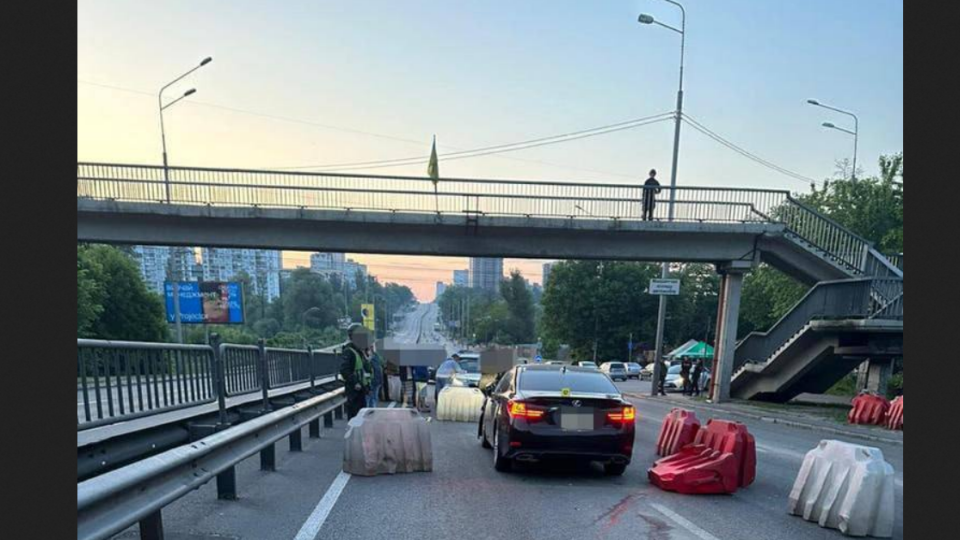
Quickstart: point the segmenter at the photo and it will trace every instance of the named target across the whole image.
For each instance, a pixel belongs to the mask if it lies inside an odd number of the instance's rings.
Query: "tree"
[[[341,311],[340,307],[333,304],[333,290],[329,283],[321,276],[305,268],[298,268],[292,272],[286,283],[286,290],[282,296],[283,328],[292,331],[301,328],[305,325],[305,313],[314,308],[318,308],[310,312],[311,321],[310,326],[321,328],[337,325],[338,316]]]
[[[81,260],[78,250],[77,275],[77,337],[91,337],[91,330],[94,324],[103,312],[103,287],[95,278],[95,274],[103,271],[99,267],[92,269],[88,267],[96,261]]]
[[[525,280],[519,270],[512,270],[510,278],[501,281],[500,292],[505,302],[508,314],[504,330],[510,343],[529,343],[535,341],[534,328],[534,307],[531,293]]]
[[[821,187],[812,186],[811,193],[799,196],[801,201],[875,244],[878,250],[884,253],[903,251],[903,152],[888,156],[879,157],[880,177],[824,181]],[[901,179],[900,183],[896,182],[897,177]]]
[[[84,312],[87,335],[101,339],[140,341],[163,341],[167,335],[164,308],[159,296],[147,289],[133,260],[118,249],[104,245],[78,246],[78,271],[83,277],[78,276],[78,316]],[[100,310],[96,310],[96,304],[81,304],[100,297]],[[95,319],[90,319],[88,314],[98,312]],[[80,292],[81,281],[85,292]],[[87,294],[98,289],[99,293]]]
[[[768,265],[762,264],[756,269],[745,276],[743,285],[738,328],[738,339],[754,331],[767,331],[801,299],[808,290],[808,287]]]

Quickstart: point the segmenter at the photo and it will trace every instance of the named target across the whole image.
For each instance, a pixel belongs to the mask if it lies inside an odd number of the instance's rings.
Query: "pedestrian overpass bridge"
[[[420,255],[695,262],[713,263],[723,276],[718,317],[717,398],[736,397],[778,399],[831,384],[862,360],[902,355],[903,264],[878,253],[871,243],[810,208],[782,190],[702,187],[663,187],[653,221],[641,221],[641,185],[466,179],[383,176],[90,163],[78,163],[77,196],[77,241],[90,242],[226,247]],[[762,261],[815,288],[769,332],[749,336],[736,346],[737,316],[743,274]],[[667,220],[668,199],[675,197],[675,219]],[[834,321],[828,332],[824,321]]]

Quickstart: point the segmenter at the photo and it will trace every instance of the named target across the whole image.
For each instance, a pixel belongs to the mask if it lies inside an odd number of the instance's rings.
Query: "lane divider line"
[[[718,538],[705,531],[673,511],[659,504],[651,503],[650,506],[676,523],[701,540],[719,540]]]
[[[314,540],[322,527],[345,487],[352,475],[341,471],[334,480],[311,514],[296,535],[294,540]]]

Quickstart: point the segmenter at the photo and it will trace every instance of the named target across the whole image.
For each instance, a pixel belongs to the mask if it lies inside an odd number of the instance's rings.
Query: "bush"
[[[886,392],[888,398],[890,399],[903,394],[903,372],[891,376],[888,381]]]
[[[857,394],[857,375],[855,370],[849,374],[845,376],[825,392],[829,395],[852,397]]]

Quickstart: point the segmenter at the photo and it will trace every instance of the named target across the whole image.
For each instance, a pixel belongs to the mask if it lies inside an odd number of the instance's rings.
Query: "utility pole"
[[[675,115],[675,127],[671,177],[670,198],[668,213],[668,221],[673,222],[675,213],[676,185],[682,115],[683,93],[684,56],[685,48],[685,10],[681,4],[673,0],[664,0],[678,7],[681,11],[682,17],[680,30],[674,27],[655,20],[652,16],[645,14],[640,15],[638,22],[645,24],[656,24],[679,34],[681,38],[680,53],[679,81]],[[667,295],[660,295],[655,347],[655,360],[653,374],[653,383],[651,389],[651,395],[657,395],[663,348],[663,337],[666,314]],[[661,278],[667,278],[669,273],[669,263],[665,262],[661,266]]]

